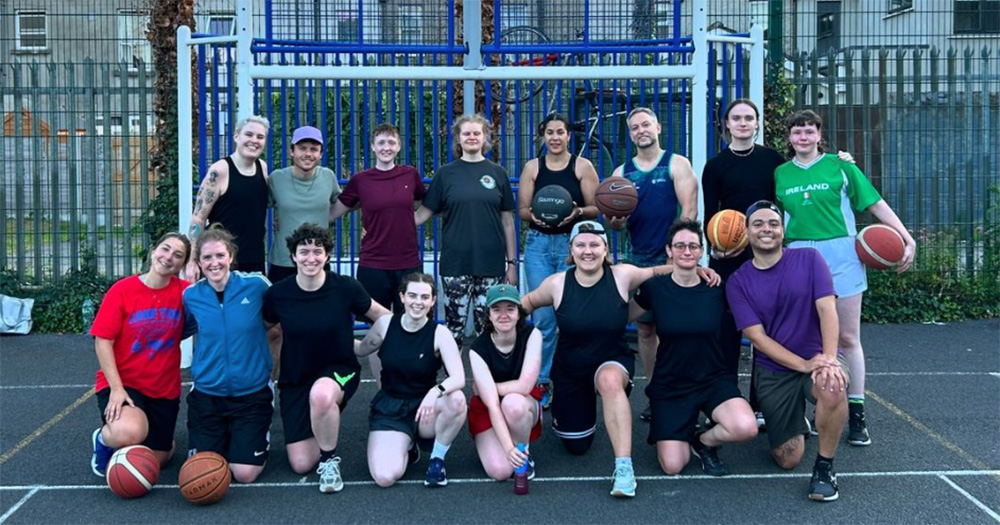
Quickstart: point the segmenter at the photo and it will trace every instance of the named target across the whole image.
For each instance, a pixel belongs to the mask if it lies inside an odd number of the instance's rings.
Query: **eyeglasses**
[[[686,248],[692,252],[701,251],[702,247],[699,243],[676,243],[671,245],[673,249],[679,252],[684,252]]]

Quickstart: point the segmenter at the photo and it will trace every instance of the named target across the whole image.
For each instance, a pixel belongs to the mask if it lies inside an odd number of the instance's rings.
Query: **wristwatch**
[[[435,386],[438,390],[440,395],[444,395],[446,393],[446,389],[443,385],[443,383],[439,383]]]
[[[507,264],[516,265],[516,260],[512,259],[507,259],[506,262]]]

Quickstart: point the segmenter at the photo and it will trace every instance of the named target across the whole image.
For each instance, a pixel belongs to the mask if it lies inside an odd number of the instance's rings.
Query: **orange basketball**
[[[187,501],[196,505],[208,505],[217,502],[227,493],[231,480],[231,472],[227,461],[219,454],[207,451],[198,453],[188,458],[182,466],[180,470],[178,482],[181,493]]]
[[[717,250],[723,252],[731,252],[745,248],[748,242],[746,231],[746,219],[744,214],[738,211],[728,209],[717,212],[709,221],[706,232],[709,243]]]
[[[139,497],[148,493],[157,482],[160,470],[159,461],[152,450],[142,445],[135,445],[119,449],[112,456],[107,466],[106,473],[106,478],[109,488],[117,495],[126,499]]]
[[[873,224],[861,230],[856,237],[855,248],[861,262],[869,268],[882,270],[894,267],[902,260],[904,254],[905,242],[899,233],[892,227],[882,224]]]
[[[595,193],[595,203],[599,211],[607,217],[626,217],[635,210],[638,200],[637,190],[632,182],[622,177],[609,177],[599,185]]]

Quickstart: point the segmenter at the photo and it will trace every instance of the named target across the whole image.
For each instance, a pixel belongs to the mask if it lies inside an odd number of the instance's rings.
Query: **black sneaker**
[[[652,418],[651,409],[651,405],[647,404],[645,409],[640,413],[639,419],[642,421],[649,422]]]
[[[719,447],[711,447],[706,445],[700,441],[700,434],[696,434],[694,438],[690,441],[691,451],[702,463],[702,469],[705,474],[712,476],[724,476],[728,474],[728,470],[718,457],[717,454]]]
[[[818,429],[816,424],[815,419],[809,420],[807,417],[806,421],[808,428],[808,436],[819,436]]]
[[[755,411],[755,416],[758,428],[758,433],[764,433],[767,431],[766,422],[763,413],[759,411]]]
[[[849,405],[850,410],[848,424],[849,424],[848,443],[854,446],[867,446],[872,443],[866,424],[863,405],[853,404]]]
[[[527,479],[532,480],[535,478],[535,462],[532,456],[529,453],[527,462],[528,466]]]
[[[814,501],[827,502],[838,500],[839,495],[835,472],[833,472],[832,465],[826,467],[817,465],[814,468],[810,484],[808,498]]]
[[[408,460],[408,465],[412,465],[416,464],[419,460],[421,456],[421,452],[419,448],[416,443],[412,443],[411,448],[407,450]]]
[[[424,485],[430,487],[443,487],[448,484],[444,460],[439,458],[435,458],[431,457],[425,479]]]

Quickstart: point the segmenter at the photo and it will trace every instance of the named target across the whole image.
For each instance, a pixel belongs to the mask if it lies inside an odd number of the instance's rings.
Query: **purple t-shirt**
[[[786,249],[777,264],[765,270],[760,270],[753,265],[752,260],[745,263],[732,275],[726,286],[726,295],[738,329],[743,330],[748,327],[760,324],[767,335],[790,351],[807,360],[822,352],[822,339],[819,316],[814,302],[823,297],[835,295],[831,273],[827,264],[818,251],[812,248]],[[776,363],[762,352],[754,352],[756,365],[772,371],[787,371],[788,369]]]
[[[362,240],[359,265],[370,268],[385,270],[402,270],[421,266],[418,250],[417,230],[414,220],[414,201],[422,200],[426,193],[420,174],[413,166],[401,165],[387,171],[372,168],[360,172],[351,177],[339,198],[340,202],[351,208],[361,203],[362,219],[366,234]]]

